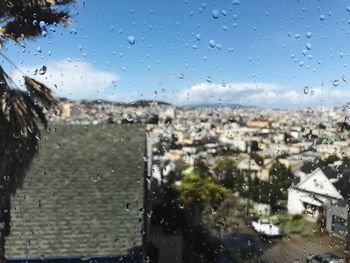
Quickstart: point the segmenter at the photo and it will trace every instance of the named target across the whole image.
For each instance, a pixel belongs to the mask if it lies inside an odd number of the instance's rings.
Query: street
[[[276,238],[270,239],[261,237],[254,232],[252,228],[248,227],[241,223],[237,232],[233,234],[221,237],[223,242],[232,254],[236,258],[234,262],[239,262],[236,255],[242,251],[249,251],[260,259],[269,262],[281,262],[286,263],[293,262],[305,262],[308,256],[327,252],[331,252],[339,256],[344,256],[344,242],[334,237],[324,234],[308,238],[303,238],[299,236],[291,236],[280,238]],[[222,262],[232,262],[233,258],[229,261],[227,256],[220,261]]]

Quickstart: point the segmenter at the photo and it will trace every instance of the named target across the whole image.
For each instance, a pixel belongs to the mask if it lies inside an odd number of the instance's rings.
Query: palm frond
[[[0,187],[0,191],[7,191],[13,194],[22,184],[26,171],[30,165],[38,149],[38,143],[40,139],[40,122],[47,128],[47,121],[44,110],[43,105],[48,108],[56,104],[56,100],[51,93],[50,89],[43,84],[29,77],[25,77],[25,85],[28,90],[28,92],[13,87],[13,83],[1,66],[0,69],[0,146],[2,150],[0,152]]]
[[[29,93],[32,97],[38,100],[46,106],[57,104],[56,100],[52,94],[51,90],[48,87],[32,78],[26,76],[24,77],[25,81],[25,86]]]

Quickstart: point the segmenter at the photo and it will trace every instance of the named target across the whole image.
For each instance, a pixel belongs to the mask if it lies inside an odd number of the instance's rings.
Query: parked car
[[[258,219],[257,221],[253,221],[252,224],[254,230],[260,234],[265,236],[272,237],[280,237],[282,234],[280,230],[277,226],[270,222],[270,220],[266,219]]]
[[[344,261],[339,257],[331,253],[325,253],[323,254],[315,255],[308,258],[307,257],[307,262],[312,263],[343,263]]]

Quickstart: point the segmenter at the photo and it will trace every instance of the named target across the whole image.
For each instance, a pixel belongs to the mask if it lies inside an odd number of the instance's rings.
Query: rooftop
[[[47,258],[62,257],[69,258],[89,256],[98,257],[112,257],[130,254],[130,251],[142,245],[142,211],[144,199],[144,181],[145,127],[138,125],[111,125],[99,126],[55,126],[49,133],[42,132],[42,141],[39,153],[25,179],[23,186],[11,200],[11,232],[6,243],[6,258]]]

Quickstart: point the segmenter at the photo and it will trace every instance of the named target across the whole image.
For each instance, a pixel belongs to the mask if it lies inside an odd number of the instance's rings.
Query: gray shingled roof
[[[116,256],[125,255],[129,249],[142,245],[142,215],[141,210],[143,206],[144,180],[145,130],[143,126],[136,125],[128,126],[108,125],[104,126],[58,126],[56,131],[42,134],[42,144],[38,155],[35,159],[22,187],[12,199],[11,206],[11,232],[6,244],[6,257],[11,258],[61,257],[82,256]]]

